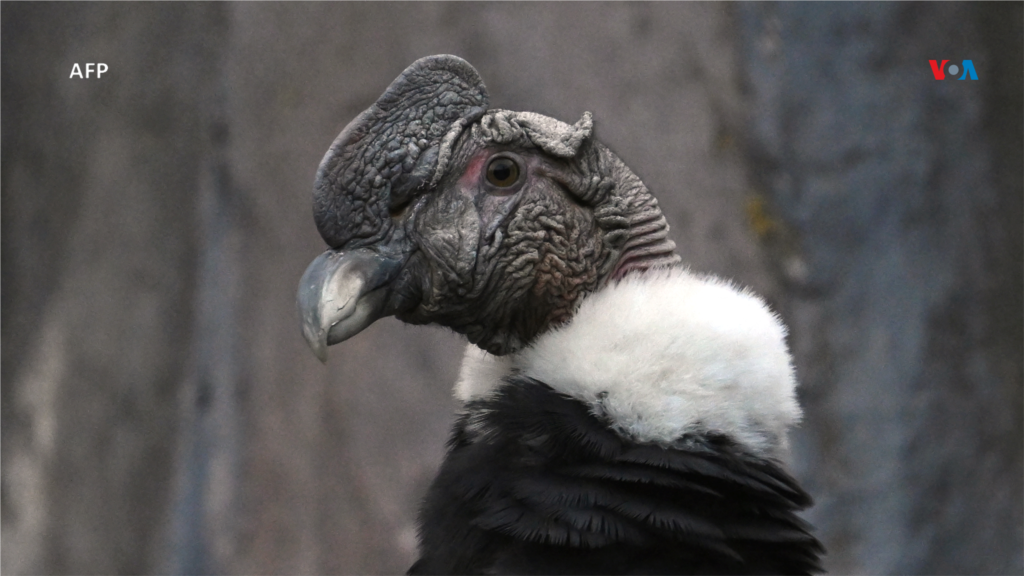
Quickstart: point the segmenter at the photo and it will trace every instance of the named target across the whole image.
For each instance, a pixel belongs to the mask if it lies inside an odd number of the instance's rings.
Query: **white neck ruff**
[[[468,346],[454,394],[462,402],[484,398],[504,384],[503,377],[515,374],[531,377],[589,405],[592,412],[608,420],[617,433],[630,440],[669,444],[690,433],[722,433],[760,456],[779,457],[786,449],[788,428],[799,421],[801,413],[795,397],[796,380],[785,341],[786,329],[778,318],[758,296],[713,276],[696,276],[680,266],[633,274],[585,298],[571,321],[538,337],[531,346],[509,356],[495,357],[472,345]]]

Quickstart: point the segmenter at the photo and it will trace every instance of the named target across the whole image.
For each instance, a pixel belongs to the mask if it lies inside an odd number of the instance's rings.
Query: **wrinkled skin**
[[[423,198],[414,221],[405,220],[418,251],[414,257],[422,267],[419,305],[411,311],[398,313],[398,319],[413,323],[438,323],[453,328],[492,353],[503,353],[522,346],[547,326],[567,318],[578,298],[598,286],[598,271],[610,257],[610,248],[604,244],[591,212],[574,200],[564,184],[573,180],[570,167],[563,161],[546,157],[534,150],[479,145],[469,140],[459,150],[458,159],[436,193]],[[486,181],[486,167],[495,157],[514,158],[525,170],[514,186],[502,189]]]
[[[349,338],[378,318],[389,314],[412,324],[436,323],[456,330],[488,352],[501,355],[516,351],[549,328],[567,319],[582,297],[632,269],[677,262],[658,204],[636,176],[614,155],[591,138],[590,114],[571,126],[537,114],[487,110],[487,92],[477,73],[468,63],[453,56],[433,56],[413,63],[372,106],[346,127],[321,162],[314,191],[314,217],[321,234],[331,249],[311,264],[299,287],[299,305],[305,336],[322,360],[327,346]],[[487,171],[495,161],[502,163],[504,180],[491,180]],[[513,164],[519,176],[508,176],[508,165]]]

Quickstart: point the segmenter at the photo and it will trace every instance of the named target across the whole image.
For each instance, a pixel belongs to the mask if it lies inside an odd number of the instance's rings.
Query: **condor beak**
[[[348,251],[329,250],[314,259],[302,276],[297,295],[297,303],[304,337],[318,359],[326,363],[326,347],[346,340],[360,332],[385,314],[390,283],[401,269],[401,260],[383,256],[372,250],[362,248]]]

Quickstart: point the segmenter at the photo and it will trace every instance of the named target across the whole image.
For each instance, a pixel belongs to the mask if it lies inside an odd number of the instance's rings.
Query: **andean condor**
[[[314,222],[330,249],[313,261],[300,282],[298,300],[304,336],[322,361],[327,347],[353,336],[379,318],[392,315],[407,323],[446,325],[470,340],[454,394],[463,402],[445,460],[426,497],[420,516],[420,557],[411,574],[819,573],[822,547],[796,512],[809,506],[812,499],[781,466],[788,428],[800,418],[784,326],[757,296],[714,277],[693,274],[681,266],[658,203],[638,177],[594,137],[589,112],[572,125],[536,113],[489,109],[487,91],[476,70],[458,56],[442,55],[418,59],[336,138],[318,168],[314,190]]]

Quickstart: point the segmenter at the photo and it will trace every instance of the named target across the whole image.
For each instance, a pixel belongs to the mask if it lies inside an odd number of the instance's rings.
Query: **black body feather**
[[[629,442],[617,435],[582,402],[559,393],[539,381],[515,375],[492,397],[467,404],[449,443],[449,454],[429,491],[420,517],[422,557],[409,569],[411,574],[801,574],[821,572],[819,557],[824,550],[795,512],[811,505],[811,499],[777,463],[750,454],[724,437],[707,435],[682,438],[671,447]]]

